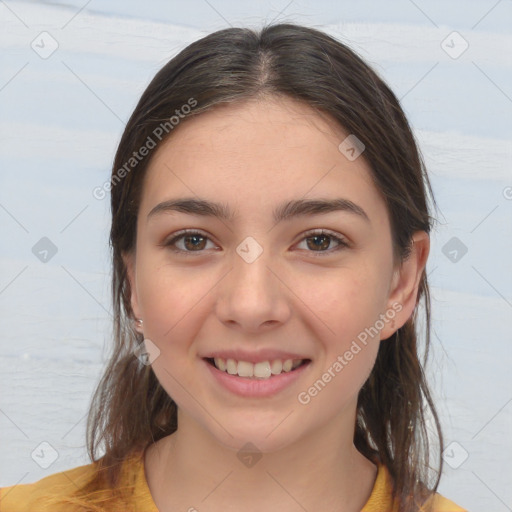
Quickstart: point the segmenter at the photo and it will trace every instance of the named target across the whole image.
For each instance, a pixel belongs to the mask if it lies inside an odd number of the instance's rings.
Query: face
[[[131,287],[133,315],[143,320],[143,335],[150,343],[149,352],[158,355],[151,365],[162,386],[179,406],[179,428],[191,422],[223,444],[237,450],[250,441],[262,451],[274,451],[330,426],[353,425],[358,392],[371,372],[380,343],[403,324],[413,311],[419,276],[428,252],[428,239],[418,238],[424,249],[419,260],[411,259],[410,267],[394,265],[390,225],[385,203],[371,180],[371,170],[362,156],[351,161],[337,148],[348,135],[332,120],[305,105],[286,98],[223,105],[184,122],[156,152],[147,170],[138,217],[135,253],[125,255]],[[332,205],[321,210],[316,207],[322,200]],[[203,201],[219,205],[217,209],[193,201]],[[210,363],[215,356],[220,370]],[[295,369],[288,371],[290,358]]]

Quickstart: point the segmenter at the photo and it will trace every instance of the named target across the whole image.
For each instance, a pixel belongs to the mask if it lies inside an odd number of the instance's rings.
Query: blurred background
[[[427,368],[445,434],[444,471],[439,492],[473,512],[512,510],[512,380],[509,373],[512,362],[512,51],[512,0],[444,1],[275,0],[271,1],[202,0],[141,2],[114,0],[28,1],[0,0],[0,245],[0,315],[3,334],[0,339],[0,486],[32,482],[50,474],[90,462],[85,449],[86,410],[105,363],[111,338],[109,226],[110,222],[109,197],[100,198],[92,192],[109,180],[112,161],[123,127],[149,81],[168,60],[190,43],[215,30],[232,26],[260,27],[271,21],[295,22],[323,30],[354,48],[388,83],[399,98],[411,122],[429,170],[439,209],[428,266],[433,298],[433,349]]]

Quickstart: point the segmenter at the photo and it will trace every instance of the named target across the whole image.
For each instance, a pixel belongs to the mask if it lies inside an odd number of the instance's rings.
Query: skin
[[[150,446],[145,454],[146,476],[154,501],[160,510],[272,510],[330,510],[359,511],[370,497],[378,468],[353,446],[357,394],[372,370],[380,343],[402,326],[413,313],[421,275],[429,253],[429,238],[425,232],[414,233],[412,255],[403,263],[394,261],[390,225],[385,202],[371,180],[371,170],[362,156],[350,162],[337,147],[347,136],[335,121],[292,99],[268,98],[223,106],[184,121],[154,155],[146,174],[139,211],[135,252],[124,255],[132,292],[131,302],[134,315],[144,321],[141,331],[161,352],[152,365],[159,382],[178,405],[178,431]],[[296,382],[272,398],[241,398],[218,386],[206,370],[200,355],[212,349],[276,347],[308,356],[313,362]],[[294,218],[275,225],[271,216],[272,209],[288,199],[339,198],[349,199],[365,211],[370,221],[347,211]],[[365,328],[373,327],[380,315],[394,308],[396,314],[366,346],[305,406],[296,399],[326,372]],[[238,215],[233,222],[178,212],[147,216],[163,200],[194,196],[227,204]],[[207,238],[194,253],[194,242],[181,238],[174,246],[192,255],[178,254],[162,244],[181,229],[197,229]],[[252,236],[264,250],[258,259],[248,264],[235,250],[247,236]],[[336,252],[337,242],[328,237],[318,250],[307,230],[328,229],[350,243]],[[263,455],[253,467],[246,467],[237,457],[237,451],[250,441]]]

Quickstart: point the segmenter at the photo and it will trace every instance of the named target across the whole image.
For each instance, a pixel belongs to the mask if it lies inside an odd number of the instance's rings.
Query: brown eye
[[[307,236],[301,241],[305,241],[309,252],[321,253],[319,255],[323,255],[322,253],[326,253],[330,254],[341,249],[349,246],[349,244],[342,238],[332,233],[322,230],[318,232],[307,233]],[[329,249],[333,241],[337,244],[333,249]]]
[[[184,241],[184,245],[187,249],[194,250],[199,249],[204,249],[205,243],[206,238],[200,235],[188,235],[182,237]]]
[[[184,254],[188,254],[196,252],[199,253],[203,252],[209,239],[206,235],[196,231],[182,231],[168,241],[164,243],[164,246],[171,248],[174,252],[178,252]],[[180,248],[177,244],[181,242],[183,242]]]
[[[331,242],[330,239],[331,237],[324,235],[315,235],[315,236],[307,238],[306,240],[310,241],[312,239],[313,243],[308,243],[308,248],[315,249],[328,249]]]
[[[307,233],[300,243],[306,241],[307,252],[316,253],[315,256],[320,256],[326,254],[330,254],[344,248],[349,247],[349,244],[341,237],[333,233],[322,230],[319,231]],[[206,245],[210,241],[209,237],[198,231],[187,231],[185,230],[177,234],[163,245],[170,248],[174,252],[189,255],[193,253],[202,253],[207,248]],[[333,248],[330,248],[334,241],[337,245]]]

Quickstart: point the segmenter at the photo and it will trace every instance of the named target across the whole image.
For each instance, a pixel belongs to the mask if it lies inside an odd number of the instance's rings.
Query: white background
[[[350,45],[384,77],[400,99],[415,130],[428,166],[439,208],[428,267],[433,294],[433,352],[427,369],[442,420],[447,445],[451,444],[439,492],[473,512],[512,511],[512,382],[509,369],[512,361],[511,321],[512,317],[512,142],[512,0],[450,1],[280,1],[191,0],[187,2],[81,1],[25,2],[10,0],[0,2],[0,177],[0,224],[1,228],[0,295],[2,335],[0,341],[0,486],[32,482],[50,474],[90,462],[85,452],[85,417],[89,400],[99,378],[110,340],[110,266],[108,245],[109,199],[95,200],[91,191],[109,179],[113,156],[124,125],[150,79],[170,58],[191,42],[215,30],[236,25],[259,27],[270,20],[290,21],[320,28]],[[42,441],[50,444],[59,456],[44,470],[30,456]],[[42,237],[50,238],[58,252],[44,264],[31,250]],[[444,246],[455,236],[468,250],[463,256],[459,248],[456,262]],[[47,51],[54,40],[59,48],[45,60],[30,47],[32,42],[42,50],[42,36]]]

